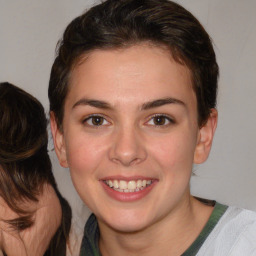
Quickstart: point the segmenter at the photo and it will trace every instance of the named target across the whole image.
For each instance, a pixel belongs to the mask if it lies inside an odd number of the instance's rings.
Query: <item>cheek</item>
[[[76,189],[78,193],[82,199],[85,203],[90,205],[90,198],[97,195],[97,191],[95,191],[95,187],[97,187],[98,183],[99,174],[100,166],[104,166],[105,161],[106,157],[106,143],[101,139],[89,136],[83,136],[73,136],[66,144],[66,151],[68,164],[70,171],[71,178]],[[90,195],[92,191],[94,191],[94,195]]]
[[[97,176],[97,169],[102,157],[102,154],[98,146],[95,142],[95,140],[91,140],[87,138],[77,138],[74,136],[66,145],[66,149],[67,159],[71,177],[73,184],[84,203],[91,206],[92,196],[91,192],[96,190],[94,189],[95,185],[98,181]]]
[[[74,171],[80,173],[89,173],[94,171],[97,167],[97,166],[102,160],[104,149],[99,144],[97,139],[88,137],[77,137],[79,138],[73,137],[74,138],[66,142],[66,152],[68,164],[72,172]]]
[[[171,172],[175,175],[176,172],[180,173],[185,171],[190,172],[192,168],[194,153],[195,147],[195,143],[192,137],[188,136],[183,133],[178,133],[168,136],[164,136],[160,139],[155,140],[154,147],[151,147],[151,153],[164,170]]]

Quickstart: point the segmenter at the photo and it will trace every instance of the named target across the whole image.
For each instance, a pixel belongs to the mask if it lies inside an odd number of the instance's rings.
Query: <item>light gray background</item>
[[[214,199],[227,204],[236,205],[250,209],[256,210],[256,61],[256,0],[180,0],[179,2],[190,10],[202,23],[213,39],[220,68],[219,93],[218,101],[219,119],[218,127],[211,154],[206,164],[195,167],[196,173],[191,182],[191,187],[194,194],[205,198]],[[47,89],[50,70],[54,57],[55,46],[65,27],[71,20],[97,1],[87,0],[0,0],[0,81],[9,81],[25,89],[39,99],[48,111]],[[84,219],[90,214],[78,197],[71,183],[68,170],[60,168],[54,152],[50,152],[53,162],[54,172],[61,191],[70,202],[74,212],[75,221],[82,230]]]

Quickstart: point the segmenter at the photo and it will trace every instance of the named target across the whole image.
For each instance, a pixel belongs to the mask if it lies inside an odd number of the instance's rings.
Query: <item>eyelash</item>
[[[83,119],[82,123],[88,126],[93,127],[99,127],[104,125],[108,125],[111,123],[103,116],[98,114],[95,114],[91,115],[87,117],[84,119]],[[101,120],[103,123],[97,124],[93,124],[93,118],[96,118],[101,119]],[[103,124],[105,123],[103,122],[107,122],[107,124]],[[90,122],[92,123],[89,123]]]
[[[146,125],[159,127],[162,128],[166,127],[172,124],[175,124],[175,122],[172,118],[167,115],[163,114],[156,114],[152,116],[151,116],[147,122],[146,121]],[[97,128],[97,127],[109,125],[110,123],[104,116],[97,114],[93,114],[83,119],[82,123],[88,126]],[[162,124],[155,124],[157,123],[150,124],[150,121],[154,122],[154,118],[155,120],[157,118],[164,118],[164,123]],[[93,124],[93,118],[97,118],[100,119],[101,123],[97,124]],[[106,121],[107,123],[107,124],[105,123]],[[95,119],[94,121],[96,121]]]
[[[163,114],[157,114],[155,115],[150,117],[150,118],[146,123],[150,126],[154,126],[162,128],[166,127],[172,124],[175,124],[175,122],[172,118],[167,115]],[[164,118],[164,124],[155,124],[157,123],[151,124],[148,122],[152,121],[153,123],[155,118]],[[168,122],[167,124],[165,123]]]

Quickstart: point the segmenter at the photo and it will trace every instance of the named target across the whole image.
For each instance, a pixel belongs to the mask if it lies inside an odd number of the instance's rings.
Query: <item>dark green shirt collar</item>
[[[85,226],[84,232],[84,236],[82,240],[81,248],[80,252],[80,256],[101,256],[101,254],[99,248],[99,237],[100,235],[97,220],[94,214],[92,214],[89,218]],[[208,221],[203,229],[197,238],[192,244],[182,255],[183,256],[195,256],[203,244],[222,216],[225,212],[227,208],[227,206],[217,203],[213,202],[215,203],[214,209]],[[198,199],[202,202],[204,200]]]

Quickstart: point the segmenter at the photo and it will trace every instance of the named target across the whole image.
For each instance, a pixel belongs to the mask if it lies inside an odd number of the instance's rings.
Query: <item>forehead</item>
[[[191,79],[190,70],[185,66],[175,61],[172,57],[170,51],[164,48],[145,44],[143,45],[138,45],[123,49],[111,50],[95,50],[86,55],[74,68],[71,76],[69,93],[68,98],[78,98],[82,96],[96,98],[100,97],[104,98],[109,96],[118,98],[120,96],[124,100],[131,100],[136,96],[140,95],[142,100],[152,100],[149,98],[159,97],[172,96],[176,94],[185,95],[190,94],[194,94]],[[128,96],[124,99],[124,94]]]

